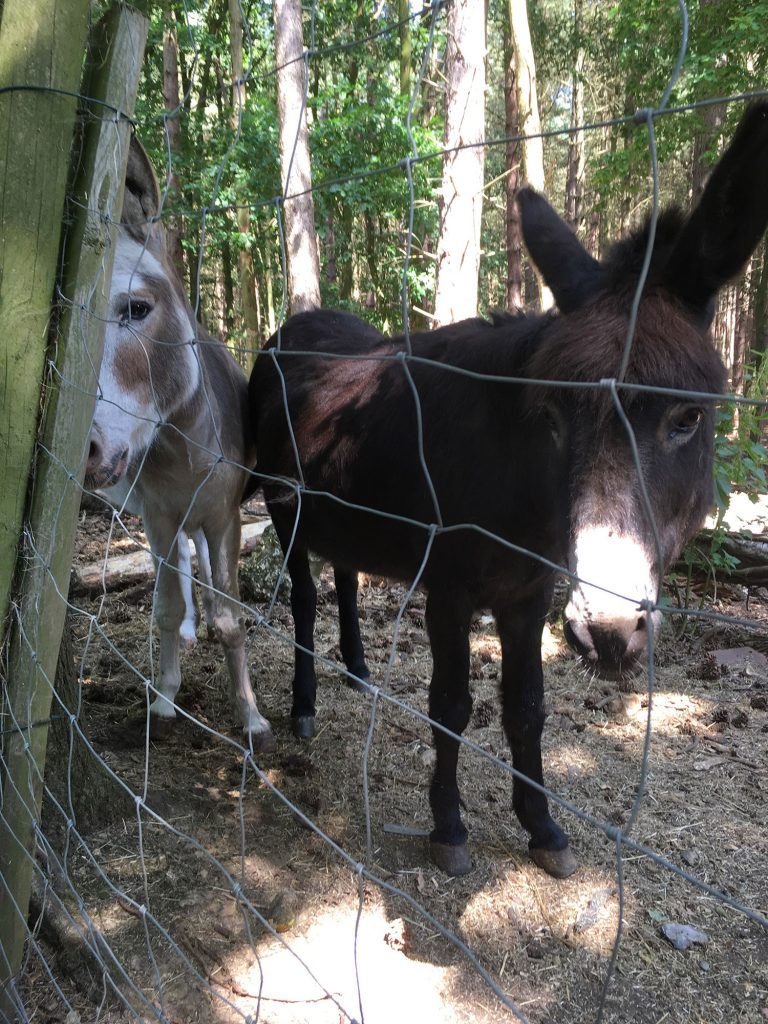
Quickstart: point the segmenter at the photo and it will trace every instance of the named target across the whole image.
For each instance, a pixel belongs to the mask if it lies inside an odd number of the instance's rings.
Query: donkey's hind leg
[[[469,639],[472,605],[465,593],[436,585],[428,593],[426,607],[426,623],[433,656],[433,671],[429,694],[429,714],[432,719],[456,735],[462,734],[470,718],[472,703],[469,687],[470,646]],[[434,828],[430,837],[431,856],[435,863],[450,876],[468,873],[472,866],[467,843],[467,831],[460,814],[460,797],[457,780],[459,741],[433,724],[432,730],[436,756],[435,767],[429,793],[434,822]]]
[[[215,634],[216,596],[214,588],[211,570],[210,555],[206,538],[203,529],[197,529],[192,535],[197,555],[198,567],[198,574],[201,585],[201,600],[203,608],[203,614],[206,624],[209,637],[213,638]]]
[[[353,677],[347,680],[350,686],[362,690],[356,680],[368,681],[370,674],[365,659],[364,650],[361,637],[357,602],[358,586],[358,574],[334,566],[334,574],[339,616],[340,649],[345,665]]]
[[[183,531],[179,533],[178,548],[178,566],[179,580],[182,591],[184,603],[184,616],[180,628],[180,645],[182,649],[190,649],[195,646],[197,638],[196,634],[197,630],[198,611],[193,588],[192,564],[188,537]]]
[[[271,506],[267,503],[283,553],[287,552],[286,565],[291,581],[290,601],[294,623],[294,675],[292,683],[292,730],[295,736],[305,739],[311,738],[315,732],[315,709],[317,685],[314,654],[314,631],[316,616],[317,592],[311,573],[308,552],[296,544],[294,534],[294,515],[278,505]]]
[[[254,753],[274,752],[276,744],[269,722],[259,712],[250,679],[245,650],[245,622],[240,603],[237,575],[240,546],[240,528],[239,509],[214,528],[207,526],[206,531],[215,601],[214,630],[224,649],[230,678],[231,696],[242,720],[244,732],[249,737]]]
[[[159,560],[153,607],[153,616],[160,634],[159,651],[159,671],[156,681],[157,694],[149,709],[149,723],[150,733],[157,738],[167,735],[176,718],[175,700],[181,681],[179,646],[180,629],[184,619],[185,601],[178,563],[177,526],[174,522],[145,514],[145,528],[153,555]],[[186,544],[186,539],[181,533],[178,539]]]

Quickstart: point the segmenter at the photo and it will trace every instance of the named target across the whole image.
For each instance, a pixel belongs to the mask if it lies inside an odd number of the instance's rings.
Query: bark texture
[[[320,281],[319,258],[315,227],[308,131],[306,112],[307,70],[304,54],[300,0],[274,0],[274,13],[280,158],[283,189],[283,209],[289,308],[291,314],[318,307],[320,303]]]
[[[449,8],[447,19],[445,115],[445,150],[441,190],[439,196],[440,228],[437,249],[437,278],[435,302],[435,326],[477,315],[478,279],[481,249],[480,236],[483,199],[484,169],[484,154],[485,32],[485,0],[457,0]]]

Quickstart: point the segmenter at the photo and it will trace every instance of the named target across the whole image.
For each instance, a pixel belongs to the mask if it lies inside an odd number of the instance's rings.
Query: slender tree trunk
[[[505,52],[507,56],[505,64],[505,128],[508,141],[506,148],[506,163],[507,173],[505,181],[507,270],[506,293],[505,301],[507,310],[512,311],[523,306],[522,285],[522,250],[520,221],[516,201],[516,195],[519,185],[521,151],[520,140],[514,137],[519,135],[519,123],[517,102],[515,58],[509,28],[505,26]]]
[[[576,50],[572,78],[571,129],[569,141],[566,187],[565,220],[577,231],[582,227],[582,205],[585,163],[585,133],[582,126],[584,122],[584,87],[583,76],[585,57],[585,50],[580,44],[580,37],[583,7],[583,0],[574,0],[574,32],[576,39]]]
[[[319,258],[315,227],[308,131],[305,98],[307,68],[303,56],[304,49],[301,16],[301,0],[275,0],[273,7],[274,14],[280,159],[284,201],[283,206],[288,284],[288,302],[291,313],[318,307],[320,303],[320,277]]]
[[[351,301],[353,296],[354,275],[353,260],[353,213],[349,204],[341,202],[338,221],[341,227],[341,244],[337,250],[337,272],[340,298],[347,302]]]
[[[768,246],[764,241],[761,247],[762,251],[761,260],[761,269],[754,299],[754,351],[764,356],[768,349]]]
[[[266,304],[267,334],[271,336],[275,331],[277,327],[274,293],[274,282],[271,262],[266,263],[264,275],[266,295]]]
[[[257,350],[259,338],[259,322],[254,270],[250,246],[251,231],[250,224],[250,211],[247,205],[242,204],[237,207],[237,222],[241,240],[238,256],[238,261],[241,307],[245,332],[245,348],[254,354]],[[233,129],[237,131],[241,123],[246,101],[246,88],[243,76],[243,42],[244,30],[243,17],[239,0],[228,0],[230,21],[230,45],[232,76],[232,93],[231,100]]]
[[[233,258],[229,238],[226,238],[222,245],[222,271],[224,315],[224,328],[227,334],[231,333],[235,327],[234,310],[234,281],[232,271]],[[223,219],[224,224],[229,226],[229,219],[227,215]]]
[[[437,277],[435,301],[435,324],[447,324],[477,314],[484,173],[484,154],[485,28],[485,0],[455,0],[448,10],[447,29],[445,116],[445,153],[441,190],[439,195],[440,231],[437,248]]]
[[[178,115],[180,105],[178,47],[175,11],[171,2],[166,2],[164,10],[163,53],[163,101],[166,114],[165,125],[171,156],[171,164],[168,169],[166,184],[168,191],[164,212],[172,214],[164,220],[168,250],[170,256],[181,281],[185,280],[186,274],[181,239],[183,231],[183,223],[180,217],[174,215],[173,210],[179,195],[179,184],[175,169],[175,158],[180,151],[181,133],[181,122]]]
[[[363,214],[364,225],[366,258],[374,294],[373,306],[377,305],[381,290],[381,284],[377,256],[377,232],[376,221],[373,214],[367,209]]]
[[[543,142],[540,135],[541,129],[536,83],[535,63],[529,28],[526,0],[509,0],[509,17],[516,60],[516,81],[519,124],[524,137],[522,144],[522,165],[526,183],[543,193],[545,189],[543,154]],[[550,290],[540,281],[538,290],[541,308],[546,309],[554,303]]]
[[[399,37],[400,45],[400,96],[409,96],[411,91],[411,75],[412,41],[409,0],[398,0]]]

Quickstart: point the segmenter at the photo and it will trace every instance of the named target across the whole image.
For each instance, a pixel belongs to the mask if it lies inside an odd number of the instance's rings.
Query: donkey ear
[[[756,247],[768,225],[768,103],[762,102],[749,106],[730,143],[711,174],[700,201],[685,224],[662,274],[663,283],[689,306],[707,319],[711,319],[711,302],[720,287],[738,272]]]
[[[136,237],[143,241],[162,240],[162,228],[158,220],[161,209],[161,193],[153,167],[145,150],[136,137],[131,136],[126,175],[122,216],[121,220]]]
[[[584,249],[574,232],[559,216],[547,201],[532,188],[526,187],[518,192],[517,197],[524,240],[529,253],[553,293],[559,309],[564,313],[572,312],[587,302],[602,285],[605,274],[599,263]]]

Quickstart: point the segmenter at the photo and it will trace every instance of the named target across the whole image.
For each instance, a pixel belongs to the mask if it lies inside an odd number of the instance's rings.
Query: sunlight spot
[[[567,774],[569,778],[576,778],[594,774],[598,766],[594,755],[587,749],[586,745],[577,742],[569,743],[562,740],[558,740],[556,747],[547,751],[546,756],[547,772],[554,771]],[[547,736],[545,728],[545,740]]]
[[[615,872],[582,866],[570,879],[560,880],[550,878],[526,859],[503,873],[496,885],[471,896],[461,918],[462,931],[472,945],[482,940],[483,945],[508,950],[510,968],[514,970],[535,970],[539,963],[548,961],[551,966],[558,956],[573,948],[586,949],[599,956],[609,956],[618,923],[618,893]],[[626,895],[625,920],[630,921],[635,910],[631,896]],[[548,983],[544,974],[539,982]]]
[[[419,927],[403,921],[389,922],[382,906],[365,906],[355,947],[356,907],[331,909],[318,915],[304,927],[285,935],[291,951],[274,938],[259,943],[259,961],[246,945],[226,962],[227,969],[235,983],[236,1003],[244,1013],[254,1013],[257,995],[261,987],[262,1011],[268,1017],[279,1010],[281,1024],[304,1024],[310,1015],[314,1024],[338,1024],[341,1012],[327,992],[354,1018],[359,1019],[358,993],[354,966],[357,959],[365,1020],[371,1024],[387,1024],[399,1020],[441,1021],[450,1024],[464,1019],[452,991],[458,969],[437,966],[408,955],[409,934]],[[310,965],[317,982],[304,970],[297,956]],[[423,928],[418,942],[423,943]]]
[[[556,659],[565,655],[568,650],[567,645],[562,636],[561,631],[555,632],[549,623],[545,623],[542,638],[541,651],[542,661],[545,663]]]

